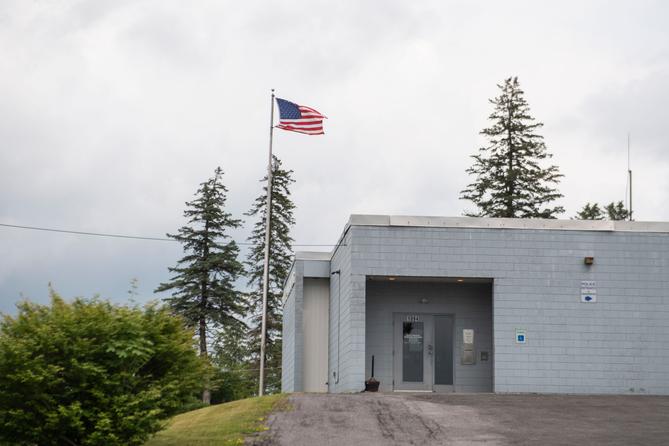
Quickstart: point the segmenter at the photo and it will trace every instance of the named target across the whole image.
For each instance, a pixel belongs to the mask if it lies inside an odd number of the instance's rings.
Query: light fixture
[[[464,279],[460,279],[462,278],[458,279],[457,278],[457,282],[461,283],[464,282]]]
[[[390,281],[394,281],[397,279],[394,277],[388,277],[388,280]]]
[[[430,302],[429,301],[427,298],[424,297],[420,299],[420,303],[422,304],[426,304]]]

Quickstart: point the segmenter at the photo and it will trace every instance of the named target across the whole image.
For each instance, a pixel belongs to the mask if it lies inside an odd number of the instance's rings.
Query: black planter
[[[365,391],[370,392],[377,392],[379,388],[380,382],[375,379],[373,377],[365,381]]]

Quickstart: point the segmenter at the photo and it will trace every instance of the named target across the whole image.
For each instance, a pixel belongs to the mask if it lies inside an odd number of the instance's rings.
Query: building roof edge
[[[438,227],[461,228],[498,229],[560,230],[591,231],[612,231],[662,233],[669,233],[669,222],[612,221],[606,220],[568,220],[544,219],[494,218],[460,217],[420,216],[352,214],[349,219],[348,226],[389,226],[412,227]]]

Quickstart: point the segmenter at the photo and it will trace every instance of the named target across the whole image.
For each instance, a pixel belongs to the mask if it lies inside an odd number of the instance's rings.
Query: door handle
[[[429,345],[427,346],[428,350],[428,355],[430,355],[430,357],[433,353],[433,346],[431,345]]]

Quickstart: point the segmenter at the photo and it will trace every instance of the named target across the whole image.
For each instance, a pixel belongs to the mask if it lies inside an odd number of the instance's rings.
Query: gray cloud
[[[519,75],[535,116],[543,121],[546,140],[565,176],[561,187],[569,216],[586,201],[609,201],[623,198],[626,171],[625,134],[631,129],[638,182],[637,217],[650,220],[669,220],[666,137],[669,55],[668,7],[662,2],[500,2],[428,1],[340,2],[310,1],[260,2],[94,1],[30,2],[15,0],[0,5],[0,142],[0,222],[155,236],[175,230],[182,222],[183,204],[219,164],[226,172],[230,211],[241,217],[260,190],[266,159],[270,87],[280,96],[315,107],[328,116],[324,138],[275,132],[275,150],[298,179],[293,191],[298,210],[294,238],[301,243],[334,243],[350,212],[459,215],[468,205],[457,198],[466,183],[470,156],[483,141],[478,134],[490,111],[487,99],[497,93],[495,85],[508,75]],[[130,278],[138,276],[144,300],[179,256],[179,246],[157,242],[106,240],[0,228],[0,311],[10,311],[20,292],[43,302],[49,280],[66,296],[95,294],[124,300]],[[252,222],[233,235],[243,241]]]
[[[589,98],[583,108],[583,118],[589,120],[589,130],[595,135],[600,135],[600,142],[606,146],[605,151],[611,147],[620,146],[621,133],[630,132],[633,138],[631,142],[635,153],[647,158],[666,161],[669,150],[669,141],[666,130],[667,122],[667,113],[660,112],[669,102],[669,64],[665,69],[652,72],[647,75],[618,86],[608,86],[602,91]]]

